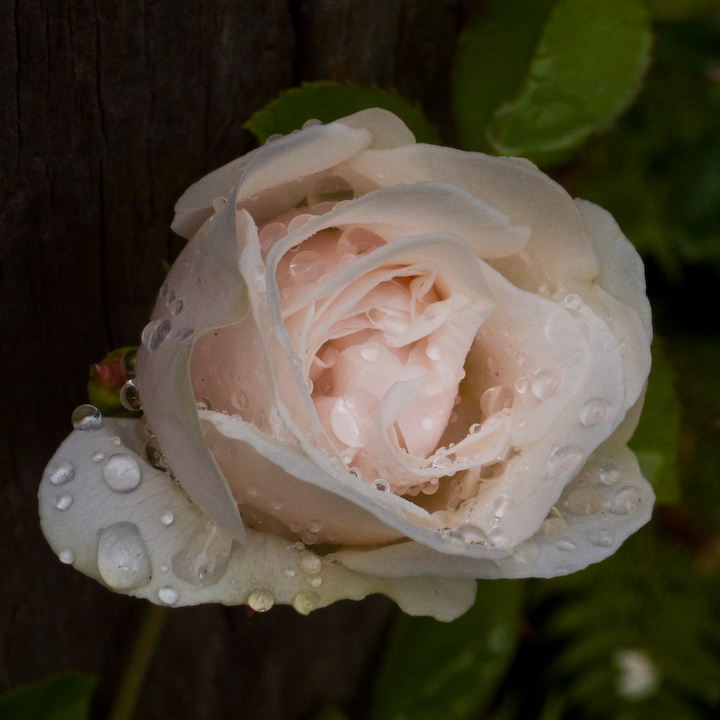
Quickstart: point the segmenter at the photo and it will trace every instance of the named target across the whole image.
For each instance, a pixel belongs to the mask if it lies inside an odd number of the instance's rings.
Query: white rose
[[[60,558],[116,590],[174,605],[215,601],[267,609],[274,603],[292,603],[300,612],[373,592],[387,593],[408,612],[451,620],[472,605],[476,578],[551,576],[572,572],[607,556],[649,518],[654,496],[626,444],[638,418],[650,363],[651,324],[641,261],[608,213],[590,203],[575,200],[529,162],[418,144],[399,118],[376,108],[275,140],[199,180],[180,198],[173,229],[191,239],[169,274],[143,337],[136,378],[145,417],[140,421],[104,419],[97,429],[74,431],[49,464],[40,492],[43,529]],[[147,454],[165,456],[152,467]]]

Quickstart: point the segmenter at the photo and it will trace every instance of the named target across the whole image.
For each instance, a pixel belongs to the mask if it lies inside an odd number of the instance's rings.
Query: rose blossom
[[[172,605],[215,601],[267,610],[274,602],[290,603],[303,613],[335,601],[382,591],[407,611],[451,620],[473,603],[476,578],[552,576],[575,571],[607,556],[649,518],[654,496],[626,444],[637,422],[650,363],[651,324],[641,261],[608,213],[586,201],[576,200],[529,162],[418,144],[399,118],[376,108],[277,139],[201,179],[178,201],[173,229],[191,240],[170,271],[142,339],[136,382],[144,412],[143,420],[89,419],[66,440],[48,466],[40,491],[43,530],[60,558],[116,590]]]

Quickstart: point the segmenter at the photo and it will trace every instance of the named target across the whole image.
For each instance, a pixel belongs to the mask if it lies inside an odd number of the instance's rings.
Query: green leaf
[[[680,424],[680,407],[673,385],[673,379],[669,365],[656,338],[652,348],[653,362],[642,415],[638,426],[629,445],[637,456],[646,479],[652,484],[656,494],[658,504],[672,504],[680,501],[680,491],[677,461],[679,428]]]
[[[475,605],[465,614],[450,624],[442,623],[429,618],[400,617],[394,634],[379,670],[371,717],[376,720],[465,720],[478,716],[491,701],[515,651],[520,623],[522,582],[507,580],[479,581],[478,595]]]
[[[69,672],[59,676],[44,678],[35,682],[12,689],[0,697],[0,717],[4,720],[83,720],[87,718],[90,699],[97,681],[95,677],[77,672]]]
[[[648,6],[656,19],[662,21],[673,21],[684,20],[709,14],[720,11],[720,0],[646,0]]]
[[[583,158],[579,179],[571,189],[572,193],[597,203],[610,211],[641,254],[654,257],[669,278],[676,280],[682,275],[682,264],[709,263],[720,269],[720,136],[717,131],[720,120],[720,85],[714,80],[720,68],[720,16],[704,20],[668,26],[660,33],[656,44],[657,58],[638,101],[613,132],[589,149]]]
[[[650,720],[677,718],[702,720],[720,698],[720,630],[717,580],[703,572],[697,559],[662,533],[652,523],[627,540],[615,555],[576,574],[547,581],[535,581],[531,584],[536,610],[530,615],[540,639],[553,651],[537,682],[547,693],[562,689],[568,708],[581,718]]]
[[[422,110],[398,94],[375,88],[366,87],[352,83],[340,83],[327,81],[305,83],[300,87],[285,91],[253,115],[244,126],[255,135],[259,142],[263,143],[273,134],[287,134],[301,127],[307,120],[314,119],[327,123],[365,109],[376,107],[387,109],[402,119],[414,134],[418,142],[436,144],[441,142],[437,132],[427,119]]]
[[[649,15],[642,0],[507,0],[492,0],[467,30],[461,41],[454,78],[454,104],[460,138],[465,149],[483,151],[490,147],[496,154],[525,156],[541,165],[563,161],[591,135],[607,128],[634,98],[649,62],[652,39]]]

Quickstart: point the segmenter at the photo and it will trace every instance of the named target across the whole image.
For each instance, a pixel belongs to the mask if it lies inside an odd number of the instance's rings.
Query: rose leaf
[[[0,717],[15,720],[86,720],[92,693],[97,681],[95,677],[87,674],[71,671],[58,676],[43,678],[34,682],[11,689],[0,697]]]
[[[417,142],[439,144],[440,140],[438,133],[425,116],[422,110],[399,94],[376,88],[371,88],[351,83],[340,83],[328,81],[311,82],[285,91],[251,117],[245,125],[262,144],[273,134],[288,134],[300,128],[308,120],[315,119],[328,123],[365,109],[379,107],[390,111],[402,119],[416,137]]]
[[[418,720],[463,720],[480,716],[489,703],[515,652],[520,622],[522,583],[512,580],[479,581],[477,599],[474,606],[463,616],[448,624],[425,618],[400,617],[380,666],[370,718],[374,720],[398,720],[403,717]]]
[[[539,164],[550,164],[564,160],[590,136],[608,127],[613,120],[633,100],[649,62],[652,39],[649,14],[640,0],[611,0],[601,3],[590,0],[514,0],[510,2],[494,0],[472,21],[461,39],[454,76],[454,105],[460,139],[464,149],[490,151],[495,154],[527,157]]]

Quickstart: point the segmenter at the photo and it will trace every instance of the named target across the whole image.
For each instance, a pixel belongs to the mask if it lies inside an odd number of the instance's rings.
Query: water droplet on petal
[[[174,514],[170,511],[164,511],[160,517],[160,522],[164,525],[169,525],[173,522],[174,518]]]
[[[457,528],[462,536],[465,543],[469,545],[490,546],[492,545],[487,536],[480,528],[470,523],[466,523]]]
[[[554,479],[570,475],[579,465],[582,461],[583,457],[582,451],[578,448],[570,446],[552,452],[547,464],[548,478]]]
[[[290,263],[290,274],[294,281],[299,284],[305,284],[314,282],[320,278],[325,272],[325,263],[319,253],[311,250],[305,250],[297,253],[292,259]]]
[[[541,370],[535,374],[531,382],[531,388],[533,393],[538,399],[543,400],[549,399],[555,395],[561,385],[562,379],[557,372],[550,370]]]
[[[318,576],[313,576],[315,577],[311,577],[308,581],[308,584],[312,587],[316,588],[322,585],[323,581],[322,577]]]
[[[609,486],[614,484],[620,479],[620,473],[616,466],[612,464],[607,464],[598,469],[598,475],[602,483]]]
[[[453,464],[451,460],[446,456],[442,456],[435,459],[432,464],[433,469],[437,469],[444,470],[449,469]]]
[[[142,343],[149,352],[154,352],[167,337],[171,329],[171,323],[166,319],[157,319],[147,324],[142,333]]]
[[[60,510],[66,510],[72,505],[73,499],[70,494],[64,494],[57,497],[55,503],[56,507]]]
[[[255,612],[266,612],[272,608],[274,604],[274,598],[272,594],[269,590],[261,590],[254,590],[248,597],[247,603]]]
[[[118,446],[122,444],[121,438],[118,436],[113,436],[110,438],[110,442]]]
[[[60,552],[59,557],[60,561],[65,564],[72,564],[75,559],[75,553],[71,550],[67,549]]]
[[[372,482],[375,489],[381,492],[387,492],[390,490],[390,486],[386,479],[378,478]]]
[[[72,413],[71,420],[74,429],[79,430],[96,430],[100,428],[102,424],[102,415],[98,408],[90,404],[84,404],[77,407]]]
[[[179,315],[182,311],[184,303],[182,299],[176,298],[171,302],[169,306],[171,314],[175,316]]]
[[[134,381],[131,379],[124,384],[120,391],[119,398],[121,403],[127,410],[134,411],[139,410],[141,406],[140,403],[139,393]]]
[[[430,360],[437,361],[443,357],[444,353],[443,347],[438,343],[429,343],[426,350],[426,354]]]
[[[369,343],[363,345],[361,351],[361,356],[366,360],[370,362],[374,362],[378,360],[381,353],[381,349],[379,345],[375,343]]]
[[[105,457],[105,455],[102,451],[98,451],[92,454],[92,461],[96,463],[97,463],[101,462]]]
[[[521,375],[517,380],[515,385],[517,392],[523,394],[527,392],[530,388],[530,382],[527,377]]]
[[[564,297],[562,304],[568,309],[576,311],[580,309],[582,305],[582,300],[577,294],[571,293]]]
[[[322,568],[322,563],[319,557],[315,555],[308,554],[301,559],[300,564],[301,569],[306,573],[312,575],[319,573]]]
[[[570,552],[575,550],[576,546],[574,542],[567,537],[558,539],[556,543],[556,547],[560,550]]]
[[[625,515],[634,513],[639,509],[642,502],[642,494],[639,489],[630,486],[617,490],[610,503],[610,511],[619,515]]]
[[[137,487],[140,481],[141,473],[138,464],[134,458],[129,455],[122,453],[116,453],[109,458],[103,469],[103,475],[107,484],[113,491],[121,493],[132,491]]]
[[[135,368],[137,352],[134,348],[125,352],[122,356],[120,362],[121,367],[126,374],[131,377],[136,374],[136,368]]]
[[[302,592],[295,596],[292,604],[296,611],[303,615],[308,615],[316,607],[318,598],[313,592]]]
[[[602,498],[594,489],[586,487],[582,487],[574,490],[567,496],[566,504],[569,510],[574,514],[580,516],[585,516],[597,513],[602,509]]]
[[[501,494],[494,499],[492,503],[492,509],[496,517],[505,517],[512,508],[513,503],[507,495]]]
[[[592,427],[597,425],[604,421],[607,416],[610,406],[608,402],[600,398],[595,398],[586,402],[580,413],[580,422],[586,427]]]
[[[75,468],[68,462],[62,461],[51,464],[47,471],[50,482],[55,485],[60,485],[70,481],[75,477]]]
[[[481,397],[480,402],[481,408],[484,414],[489,417],[505,409],[512,407],[514,397],[511,389],[503,386],[494,386],[486,390]]]
[[[113,589],[124,590],[145,586],[149,583],[151,576],[151,567],[149,555],[136,525],[128,522],[122,522],[110,526],[101,531],[99,537],[97,560],[100,574],[104,581]]]
[[[479,423],[475,423],[470,426],[469,431],[470,434],[476,434],[480,432],[482,428],[481,424]]]
[[[598,533],[590,538],[590,542],[595,546],[608,548],[613,546],[614,542],[613,536],[607,531],[603,530]]]
[[[171,587],[167,586],[162,588],[158,591],[158,596],[161,601],[167,605],[174,605],[177,601],[179,596],[177,590]]]

